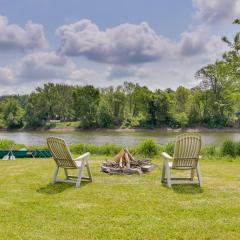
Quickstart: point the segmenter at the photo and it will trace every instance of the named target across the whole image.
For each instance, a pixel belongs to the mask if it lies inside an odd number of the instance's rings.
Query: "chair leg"
[[[190,175],[191,181],[193,181],[195,172],[195,169],[191,169],[191,177]]]
[[[59,172],[59,166],[56,166],[55,168],[54,175],[52,180],[52,184],[55,184],[57,180],[58,170]]]
[[[162,171],[161,183],[162,182],[164,182],[165,178],[165,164],[163,164]]]
[[[78,178],[76,184],[77,189],[79,186],[80,188],[81,180],[82,178],[85,165],[85,160],[83,160],[81,166],[79,170]]]
[[[168,163],[165,163],[166,172],[167,184],[168,187],[171,187],[171,180],[170,169]]]
[[[200,167],[198,163],[197,165],[197,169],[196,167],[197,175],[200,188],[201,186],[202,188],[202,176],[201,178]]]
[[[67,169],[64,168],[65,176],[66,174],[66,179],[70,178],[69,177],[68,174]]]
[[[87,167],[88,175],[91,182],[93,181],[92,173],[91,170],[90,165],[88,160],[86,161]]]

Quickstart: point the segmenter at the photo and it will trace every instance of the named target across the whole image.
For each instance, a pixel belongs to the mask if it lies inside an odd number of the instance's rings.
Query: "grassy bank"
[[[157,144],[154,140],[150,139],[146,139],[141,142],[135,146],[129,147],[130,152],[135,155],[145,157],[150,157],[159,156],[161,152],[166,152],[172,155],[174,151],[174,141],[171,141],[165,144]],[[232,157],[232,158],[240,156],[240,142],[235,142],[231,140],[225,140],[222,144],[218,145],[203,145],[201,150],[201,154],[206,158],[220,158],[228,156]],[[98,155],[116,155],[124,146],[114,144],[110,143],[106,143],[102,145],[96,145],[85,143],[81,143],[75,144],[70,145],[70,149],[73,154],[81,154],[87,152]],[[31,150],[44,149],[48,150],[48,146],[26,146],[23,144],[18,144],[11,140],[5,139],[0,139],[0,150],[7,150],[11,149],[18,150],[24,148]]]
[[[94,178],[94,183],[85,183],[79,190],[70,184],[59,184],[53,185],[49,184],[53,173],[54,163],[52,159],[24,159],[13,161],[0,161],[0,168],[5,170],[0,174],[0,239],[52,239],[81,239],[85,240],[104,239],[152,239],[240,239],[240,184],[239,180],[240,158],[223,158],[219,160],[213,159],[201,159],[201,166],[204,185],[202,189],[195,186],[177,186],[170,189],[163,186],[160,182],[162,159],[157,157],[153,160],[158,166],[154,172],[144,175],[118,176],[110,176],[99,172],[99,167],[105,156],[92,157],[92,166]]]

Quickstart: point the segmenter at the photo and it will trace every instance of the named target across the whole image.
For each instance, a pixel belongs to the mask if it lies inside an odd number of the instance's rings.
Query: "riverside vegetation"
[[[126,82],[122,85],[115,87],[97,88],[93,86],[71,86],[60,84],[49,83],[37,88],[34,92],[29,95],[15,96],[2,96],[0,99],[0,126],[3,128],[37,128],[41,127],[50,128],[56,125],[49,120],[76,121],[79,123],[69,123],[69,126],[79,126],[83,128],[105,128],[120,127],[125,128],[174,127],[186,127],[203,126],[212,128],[216,127],[239,126],[240,114],[240,49],[240,33],[236,33],[232,42],[224,36],[222,39],[231,49],[224,53],[221,59],[200,69],[195,76],[200,82],[196,87],[189,89],[180,85],[176,90],[168,89],[163,90],[159,89],[152,91],[148,87],[133,83]],[[233,24],[240,24],[240,20],[236,19]]]
[[[146,139],[138,144],[129,148],[129,151],[135,155],[138,155],[144,157],[150,158],[154,157],[159,156],[161,152],[166,152],[172,155],[174,151],[174,141],[169,142],[166,144],[157,144],[154,140],[150,139]],[[201,153],[205,158],[209,158],[216,157],[214,158],[231,157],[240,157],[240,142],[235,142],[231,140],[226,140],[220,145],[204,145],[202,148]],[[70,145],[70,149],[73,154],[82,154],[86,152],[90,152],[91,154],[98,155],[113,156],[117,154],[124,146],[116,145],[117,144],[108,143],[101,145],[96,145],[84,143],[80,143],[78,144],[74,144]],[[48,149],[47,146],[26,146],[23,144],[18,144],[11,140],[6,139],[2,139],[0,142],[0,150],[7,150],[11,149],[18,150],[24,148],[31,150],[42,149]]]

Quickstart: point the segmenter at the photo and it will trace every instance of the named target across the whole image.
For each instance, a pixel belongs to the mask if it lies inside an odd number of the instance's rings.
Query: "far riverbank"
[[[103,131],[110,132],[126,132],[124,133],[139,132],[181,132],[200,132],[198,133],[205,132],[240,132],[240,128],[232,128],[228,127],[224,128],[206,128],[202,127],[190,128],[180,128],[176,129],[172,128],[98,128],[90,129],[76,128],[71,127],[67,128],[54,128],[46,130],[41,130],[44,131],[57,132],[78,131],[82,132],[87,131],[95,131],[99,132]]]
[[[103,132],[101,131],[110,132],[120,132],[124,133],[145,132],[172,132],[176,133],[187,132],[200,132],[198,133],[205,132],[240,132],[240,128],[231,127],[219,128],[207,128],[203,127],[187,128],[166,128],[168,127],[162,128],[91,128],[87,129],[75,127],[57,127],[55,128],[42,128],[32,129],[28,128],[14,129],[10,129],[4,128],[0,129],[0,132],[52,132]]]

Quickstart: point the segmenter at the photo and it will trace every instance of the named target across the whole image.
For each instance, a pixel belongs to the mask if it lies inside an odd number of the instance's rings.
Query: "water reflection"
[[[66,132],[36,132],[38,131],[30,132],[0,132],[0,139],[4,138],[11,139],[18,143],[22,143],[26,145],[46,145],[46,138],[50,136],[54,136],[64,138],[69,144],[74,143],[89,143],[99,145],[106,143],[113,143],[127,146],[131,146],[136,144],[141,141],[147,138],[152,138],[158,143],[162,144],[172,140],[180,133],[178,132],[154,131],[150,131],[144,132],[145,131],[133,132],[120,132],[112,131],[106,130],[108,131],[88,131]],[[212,132],[201,132],[202,138],[204,144],[216,144],[220,143],[226,139],[231,139],[236,141],[240,141],[240,132],[219,132],[216,131]]]

